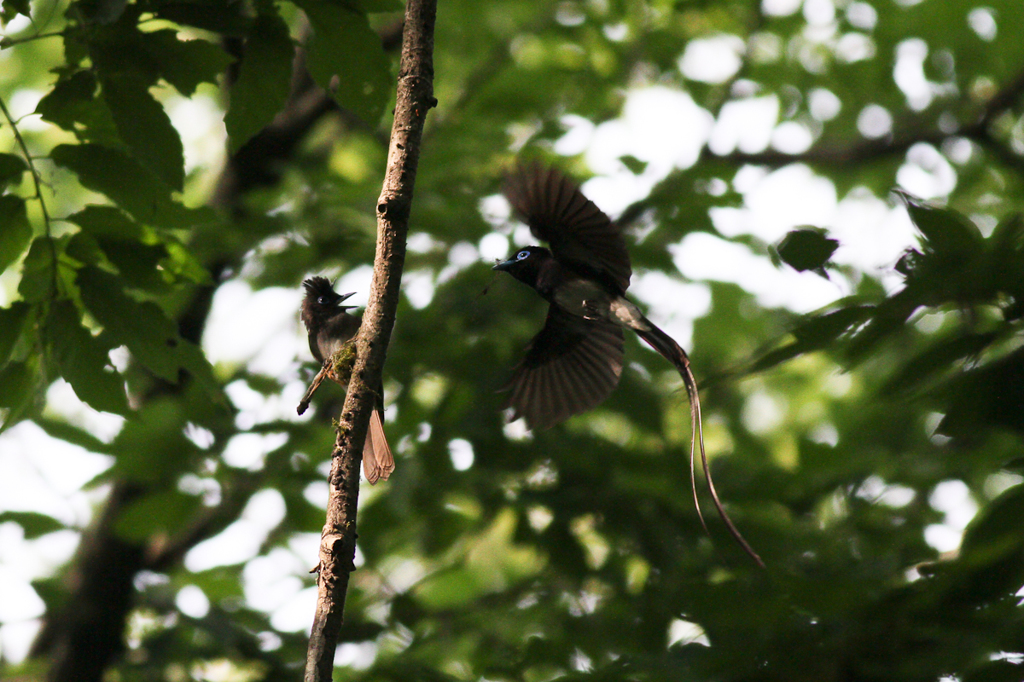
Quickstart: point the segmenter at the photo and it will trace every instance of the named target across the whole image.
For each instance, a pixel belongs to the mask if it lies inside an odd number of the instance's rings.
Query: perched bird
[[[600,404],[616,386],[622,373],[624,349],[622,327],[630,329],[675,366],[684,381],[690,402],[691,428],[690,476],[694,502],[702,524],[706,529],[697,498],[694,464],[695,440],[699,440],[702,464],[715,507],[734,538],[759,565],[765,565],[736,528],[722,506],[709,471],[703,440],[699,396],[687,355],[673,339],[647,319],[625,295],[631,276],[631,263],[620,227],[583,194],[577,185],[557,171],[537,164],[520,166],[509,174],[504,189],[511,206],[522,216],[535,237],[550,244],[550,249],[533,245],[518,250],[514,256],[493,266],[495,270],[505,271],[534,290],[550,304],[544,328],[531,340],[524,359],[518,364],[508,385],[507,407],[515,408],[513,419],[523,417],[530,429],[544,429]]]
[[[301,318],[307,330],[309,346],[314,357],[322,363],[331,362],[331,358],[357,333],[362,319],[346,312],[353,307],[340,304],[354,293],[340,295],[335,292],[329,280],[318,275],[304,281],[305,295],[301,305]],[[396,466],[383,430],[383,386],[378,386],[376,406],[371,416],[363,452],[363,468],[366,478],[371,485],[379,479],[387,480]]]

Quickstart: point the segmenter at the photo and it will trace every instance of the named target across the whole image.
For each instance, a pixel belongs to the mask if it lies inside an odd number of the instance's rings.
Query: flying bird
[[[622,371],[624,351],[623,328],[629,328],[676,367],[687,389],[691,415],[690,476],[694,502],[702,525],[707,530],[697,497],[694,460],[696,440],[708,486],[716,509],[733,537],[762,568],[764,563],[739,532],[721,504],[711,476],[704,447],[699,395],[686,352],[667,334],[646,318],[635,304],[625,297],[632,270],[621,228],[582,193],[577,185],[558,171],[537,164],[517,166],[507,177],[503,193],[537,238],[551,247],[527,246],[493,268],[505,272],[530,287],[550,303],[545,325],[529,344],[524,358],[514,369],[505,406],[514,408],[513,419],[524,417],[530,429],[545,429],[601,403],[617,385]]]
[[[355,293],[340,295],[335,292],[329,280],[318,275],[304,281],[305,295],[301,305],[301,317],[308,333],[309,347],[314,357],[322,363],[331,362],[332,357],[357,333],[362,319],[348,313],[355,306],[345,306],[340,304]],[[376,406],[372,413],[363,450],[363,470],[368,482],[373,485],[380,479],[387,480],[395,467],[393,456],[385,436],[383,426],[383,386],[377,388]]]

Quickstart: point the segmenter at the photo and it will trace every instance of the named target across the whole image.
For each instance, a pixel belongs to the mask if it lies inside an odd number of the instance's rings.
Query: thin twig
[[[338,427],[332,462],[327,516],[320,547],[317,606],[308,647],[304,681],[323,682],[330,681],[350,574],[354,569],[355,542],[360,462],[368,424],[377,396],[371,387],[378,385],[395,319],[406,247],[407,231],[426,112],[437,104],[433,96],[433,34],[437,0],[407,0],[402,53],[386,176],[377,206],[378,231],[373,280],[368,303],[356,341],[356,359]]]
[[[52,279],[53,291],[56,295],[58,284],[57,272],[58,264],[58,258],[55,245],[51,237],[51,221],[47,207],[41,191],[41,184],[38,171],[26,143],[19,130],[4,101],[0,97],[0,109],[11,128],[16,141],[22,152],[30,171],[33,180],[35,191],[35,198],[39,203],[44,223],[44,229],[51,254],[52,264]]]
[[[310,385],[297,407],[297,414],[302,416],[308,407],[312,397],[323,381],[328,375],[331,365],[331,359],[329,358],[322,366]]]

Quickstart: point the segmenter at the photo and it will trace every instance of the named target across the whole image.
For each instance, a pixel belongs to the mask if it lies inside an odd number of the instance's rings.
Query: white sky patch
[[[668,646],[671,647],[678,643],[684,645],[694,643],[706,646],[710,646],[710,641],[707,636],[704,629],[699,625],[690,621],[679,619],[675,619],[670,624],[668,634]]]
[[[512,213],[511,207],[502,194],[494,194],[482,198],[479,203],[479,208],[482,216],[490,225],[496,229],[500,229],[510,220]]]
[[[434,279],[431,273],[425,270],[413,270],[403,274],[401,285],[402,291],[413,308],[418,310],[426,307],[432,302],[435,291]]]
[[[853,63],[873,58],[876,53],[876,47],[874,41],[868,36],[859,32],[850,32],[845,34],[836,41],[833,51],[839,60],[846,63]]]
[[[780,397],[764,391],[760,391],[750,395],[745,402],[742,413],[742,419],[746,428],[755,434],[766,435],[781,425],[787,411],[787,403]]]
[[[789,16],[796,12],[801,6],[803,0],[762,0],[761,6],[764,13],[769,16]]]
[[[945,157],[931,145],[919,143],[908,149],[905,163],[898,170],[896,178],[899,186],[913,194],[924,199],[932,199],[946,196],[955,188],[957,181],[957,173]]]
[[[275,490],[262,490],[251,497],[239,518],[219,534],[198,544],[185,555],[185,565],[188,570],[195,572],[207,570],[218,566],[238,564],[255,557],[267,535],[285,518],[285,503],[280,493]]]
[[[265,395],[254,390],[241,380],[232,382],[225,387],[225,391],[233,404],[239,411],[235,418],[236,426],[242,430],[251,429],[254,425],[276,420],[285,420],[301,422],[310,420],[313,414],[311,410],[300,416],[296,414],[296,407],[307,387],[307,381],[296,379],[285,384],[279,394]],[[311,381],[315,373],[311,368],[307,378]]]
[[[605,175],[625,169],[618,158],[629,154],[650,164],[643,176],[652,178],[652,183],[663,178],[672,168],[688,168],[696,162],[713,123],[711,114],[696,104],[689,94],[660,86],[631,91],[627,97],[621,117],[598,125],[595,130],[592,143],[587,152],[587,164],[597,173]]]
[[[226,130],[222,122],[224,115],[221,103],[201,92],[197,92],[190,98],[178,96],[168,97],[165,104],[169,118],[181,137],[184,149],[186,174],[197,168],[217,169],[222,165],[227,138]]]
[[[751,234],[769,243],[777,242],[790,230],[799,225],[826,225],[832,222],[836,215],[837,203],[834,185],[826,178],[816,175],[807,165],[793,164],[767,174],[746,189],[736,188],[744,194],[744,209],[740,209],[738,221],[734,213],[730,220],[719,222],[717,217],[724,209],[716,210],[712,216],[717,228],[727,237]],[[737,185],[742,185],[738,178]]]
[[[843,290],[834,283],[810,272],[801,273],[777,268],[765,257],[753,253],[745,246],[724,240],[707,233],[691,233],[678,245],[670,247],[675,265],[683,275],[690,279],[719,281],[735,283],[756,297],[760,305],[768,307],[784,307],[797,312],[811,312],[843,296]]]
[[[308,633],[311,628],[311,621],[310,614],[315,612],[317,602],[318,590],[316,586],[303,588],[270,615],[270,623],[276,630],[286,632],[299,632],[304,630]],[[305,572],[309,573],[309,567]],[[296,578],[301,583],[301,579]]]
[[[287,433],[269,433],[265,434],[253,433],[241,433],[232,437],[225,448],[222,456],[225,463],[230,466],[255,471],[262,469],[266,455],[272,451],[282,446],[288,439]]]
[[[448,446],[450,458],[454,469],[458,471],[464,471],[469,469],[473,465],[475,457],[473,448],[471,443],[465,439],[457,438],[449,442]]]
[[[48,122],[43,121],[41,116],[34,114],[41,99],[48,92],[26,88],[17,90],[10,98],[8,109],[22,132],[43,132],[51,130],[53,126]],[[10,31],[13,22],[7,25],[6,35],[14,35]],[[13,149],[7,149],[8,152],[13,152]],[[20,14],[18,20],[24,17]],[[20,156],[20,151],[16,152]]]
[[[711,296],[709,287],[699,283],[687,283],[659,271],[648,271],[644,272],[634,272],[628,293],[646,305],[646,314],[653,322],[681,345],[688,348],[691,344],[694,320],[708,313],[711,308]]]
[[[893,120],[891,115],[886,109],[879,105],[875,104],[869,104],[863,108],[858,116],[857,123],[857,127],[863,136],[870,139],[875,139],[883,137],[891,132]]]
[[[903,207],[890,204],[865,188],[854,188],[839,203],[834,220],[829,226],[830,235],[840,241],[840,246],[832,257],[835,262],[854,266],[869,273],[878,274],[877,270],[891,268],[906,248],[918,244],[915,229]]]
[[[28,583],[21,579],[8,567],[0,566],[0,623],[15,622],[38,617],[44,614],[45,604]]]
[[[123,426],[125,419],[118,415],[97,411],[79,399],[70,385],[64,379],[58,379],[47,389],[46,398],[46,409],[48,413],[52,411],[71,424],[77,426],[105,443],[110,443],[119,432]],[[112,352],[119,350],[115,348]]]
[[[977,7],[970,12],[967,16],[967,21],[972,30],[983,40],[987,42],[994,40],[997,34],[997,22],[993,10],[987,7]]]
[[[962,480],[949,480],[937,485],[929,498],[929,503],[934,509],[943,513],[945,518],[943,524],[932,524],[925,528],[925,541],[940,552],[948,552],[958,548],[962,539],[964,530],[977,513],[978,506],[971,496],[969,489]]]
[[[854,27],[869,31],[873,29],[877,22],[877,12],[869,3],[857,1],[850,4],[846,10],[846,17],[848,22]]]
[[[0,626],[0,649],[2,649],[5,661],[16,663],[22,661],[27,655],[41,627],[41,621],[37,619],[13,622]]]
[[[205,617],[209,611],[210,604],[209,600],[201,588],[195,585],[185,585],[177,594],[175,600],[176,607],[185,615],[197,619]]]
[[[98,492],[87,493],[80,490],[84,484],[110,467],[114,461],[112,457],[92,453],[79,446],[60,440],[51,438],[36,424],[26,421],[11,428],[0,437],[0,496],[4,510],[35,511],[51,515],[65,523],[81,526],[87,524],[92,515],[92,505]]]
[[[893,73],[894,81],[906,97],[909,106],[916,111],[921,111],[930,105],[934,96],[934,91],[924,72],[924,62],[928,55],[928,45],[918,37],[902,41],[896,48],[896,62]]]
[[[828,121],[833,119],[840,113],[842,106],[842,102],[835,94],[828,90],[823,88],[816,88],[811,90],[808,97],[809,111],[814,118],[820,121]]]
[[[823,26],[831,24],[835,19],[835,7],[832,0],[805,0],[803,7],[803,14],[808,23],[813,26]]]
[[[203,346],[211,363],[239,363],[250,362],[250,369],[276,377],[284,375],[301,353],[309,360],[310,353],[299,333],[298,311],[303,294],[300,288],[290,289],[275,287],[253,292],[247,283],[237,280],[223,283],[215,294],[210,315],[203,338]]]
[[[499,259],[504,259],[509,256],[510,247],[508,238],[503,234],[496,232],[491,232],[484,236],[478,244],[478,248],[482,259],[489,262]]]
[[[372,666],[376,658],[379,647],[375,642],[366,641],[361,643],[346,642],[338,646],[335,657],[335,665],[341,667],[347,667],[357,670],[365,670]]]
[[[736,74],[742,64],[741,58],[745,51],[744,42],[736,35],[720,35],[712,37],[692,40],[688,42],[684,52],[678,62],[678,68],[687,79],[714,84],[723,83]]]
[[[708,143],[708,148],[716,155],[726,155],[736,150],[746,153],[754,153],[762,151],[769,145],[773,131],[778,120],[780,106],[777,97],[772,95],[765,97],[755,97],[729,102],[723,106],[718,120],[715,124]]]
[[[566,133],[554,143],[553,149],[556,153],[563,156],[574,156],[585,152],[591,145],[596,128],[595,124],[588,119],[574,114],[570,114],[562,117],[561,122],[566,129]]]
[[[784,153],[791,154],[799,154],[809,149],[815,139],[812,133],[804,124],[794,121],[785,121],[775,128],[771,137],[771,146]]]

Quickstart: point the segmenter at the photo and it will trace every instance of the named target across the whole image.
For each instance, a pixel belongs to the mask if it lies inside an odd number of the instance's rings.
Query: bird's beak
[[[339,303],[345,300],[346,300],[352,296],[357,292],[350,292],[345,294],[341,295],[338,301]]]
[[[509,259],[504,261],[496,263],[492,268],[492,270],[507,270],[517,261],[514,259]]]

